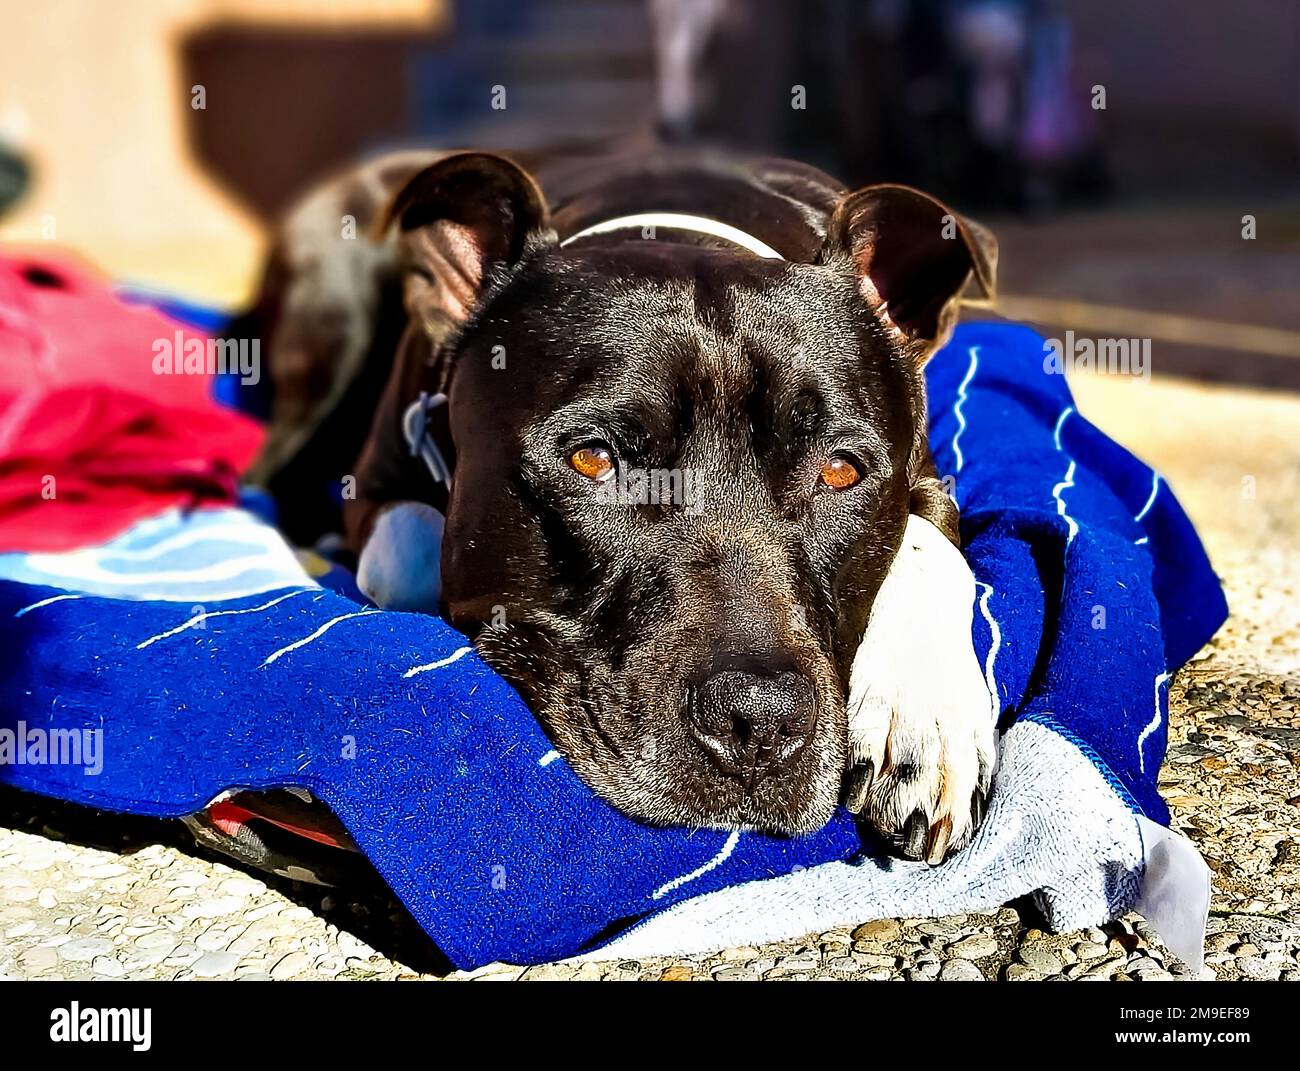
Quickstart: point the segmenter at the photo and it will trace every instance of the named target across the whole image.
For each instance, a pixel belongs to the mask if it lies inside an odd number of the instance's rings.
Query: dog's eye
[[[593,443],[583,446],[569,455],[568,462],[576,472],[593,481],[602,482],[612,477],[615,472],[615,462],[611,451],[605,446]]]
[[[836,456],[829,459],[820,472],[819,477],[820,483],[835,491],[843,491],[851,488],[861,482],[862,476],[858,468],[845,457]]]

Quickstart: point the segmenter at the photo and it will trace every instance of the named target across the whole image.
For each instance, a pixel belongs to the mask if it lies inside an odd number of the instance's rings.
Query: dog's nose
[[[788,765],[813,736],[816,718],[811,681],[803,674],[791,671],[765,672],[726,668],[707,677],[695,691],[686,716],[690,730],[703,749],[723,772],[740,782],[751,791],[762,779]]]

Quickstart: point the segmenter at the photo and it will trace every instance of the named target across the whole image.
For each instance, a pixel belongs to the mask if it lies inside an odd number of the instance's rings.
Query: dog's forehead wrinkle
[[[761,438],[773,442],[783,429],[797,452],[816,437],[819,425],[838,408],[869,418],[882,353],[888,363],[889,350],[871,334],[872,319],[836,272],[790,265],[764,277],[702,288],[699,275],[647,277],[632,270],[611,279],[579,263],[516,276],[497,308],[486,312],[479,324],[479,335],[502,339],[511,367],[534,367],[547,374],[548,383],[537,385],[538,405],[561,410],[582,383],[584,396],[620,399],[628,413],[637,409],[666,461],[679,451],[676,442],[713,423],[748,446]],[[803,428],[790,420],[790,400],[802,391],[816,393],[832,402],[802,414]],[[823,309],[818,316],[807,316],[809,305]],[[491,360],[476,361],[477,366],[491,368]],[[508,297],[520,290],[523,300]]]
[[[678,275],[664,275],[662,262],[656,261],[652,269],[638,266],[634,260],[622,273],[612,276],[584,264],[542,259],[534,272],[516,278],[514,287],[527,295],[519,311],[544,315],[558,311],[578,315],[589,338],[601,343],[627,343],[629,336],[640,336],[653,345],[664,330],[685,326],[706,333],[714,340],[736,336],[772,340],[784,335],[792,345],[852,350],[851,325],[864,319],[866,311],[852,296],[852,287],[824,269],[806,265],[763,266],[763,277],[734,276],[707,261]],[[823,307],[824,316],[807,317],[808,307]]]

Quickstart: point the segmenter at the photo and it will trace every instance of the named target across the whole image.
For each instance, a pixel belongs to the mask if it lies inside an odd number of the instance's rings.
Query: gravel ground
[[[1176,384],[1083,380],[1076,384],[1082,411],[1163,470],[1201,528],[1227,589],[1234,619],[1172,685],[1170,754],[1160,780],[1180,830],[1195,840],[1215,875],[1206,975],[1226,979],[1300,979],[1300,570],[1296,531],[1300,525],[1300,400]],[[458,978],[378,882],[343,893],[252,876],[195,853],[179,825],[103,816],[0,789],[0,978]],[[1052,936],[1036,928],[1032,908],[1018,903],[991,915],[877,921],[775,945],[729,949],[714,956],[520,968],[497,965],[474,973],[474,978],[741,979],[772,978],[1039,979],[1148,980],[1191,977],[1136,915],[1100,929]]]

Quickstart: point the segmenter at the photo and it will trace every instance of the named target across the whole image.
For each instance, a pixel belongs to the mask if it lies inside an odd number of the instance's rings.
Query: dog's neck
[[[560,242],[561,247],[595,236],[626,230],[638,230],[643,237],[652,238],[657,236],[659,230],[676,231],[719,239],[766,259],[784,259],[780,253],[754,236],[734,226],[710,217],[682,213],[652,211],[620,216],[592,224],[569,236]]]

